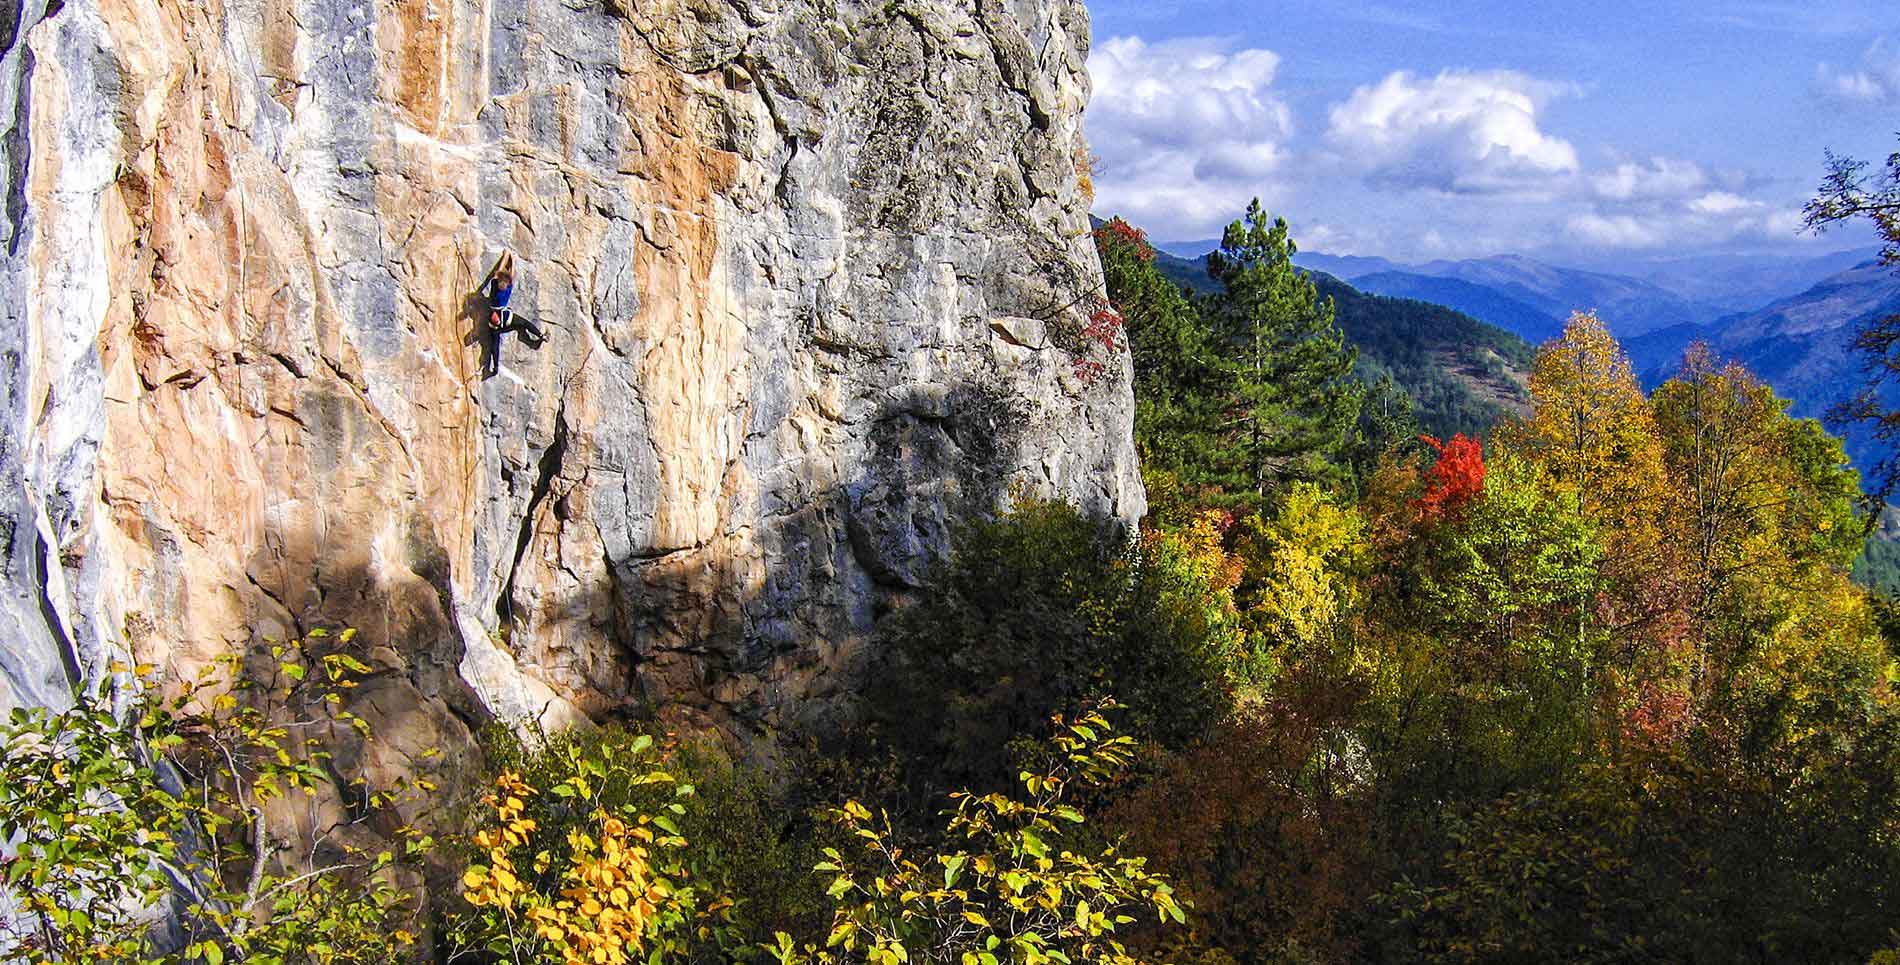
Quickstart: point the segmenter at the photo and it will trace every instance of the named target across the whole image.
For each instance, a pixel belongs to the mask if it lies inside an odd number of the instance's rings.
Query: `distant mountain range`
[[[1452,277],[1437,277],[1400,271],[1381,271],[1352,277],[1351,283],[1360,290],[1387,296],[1420,300],[1450,307],[1517,335],[1534,345],[1561,334],[1564,319],[1548,311],[1534,307],[1497,289]]]
[[[1444,303],[1537,342],[1548,337],[1576,309],[1595,309],[1619,337],[1630,338],[1677,325],[1704,323],[1724,313],[1715,306],[1690,300],[1652,283],[1631,277],[1557,266],[1515,255],[1453,261],[1442,260],[1408,266],[1365,258],[1338,258],[1317,254],[1301,254],[1295,260],[1306,267],[1334,274],[1371,291],[1419,298],[1427,291],[1455,300]],[[1444,286],[1446,280],[1465,283],[1461,286]]]
[[[1806,258],[1731,254],[1664,256],[1624,260],[1609,270],[1647,281],[1690,300],[1720,309],[1723,314],[1751,311],[1772,302],[1803,293],[1818,280],[1843,272],[1878,256],[1878,248],[1854,248]]]
[[[1335,276],[1366,292],[1429,301],[1456,309],[1536,343],[1555,335],[1573,310],[1595,309],[1621,339],[1631,340],[1681,326],[1699,327],[1803,293],[1817,282],[1870,260],[1875,249],[1861,248],[1796,259],[1748,254],[1665,255],[1634,258],[1617,271],[1600,266],[1561,266],[1519,255],[1408,264],[1371,256],[1341,256],[1304,252],[1295,257],[1299,265]],[[1162,251],[1192,260],[1219,246],[1216,240],[1161,244]]]
[[[1705,326],[1685,326],[1658,331],[1625,344],[1646,385],[1653,386],[1673,374],[1684,349],[1696,339],[1709,343],[1720,356],[1742,362],[1791,400],[1794,414],[1820,418],[1832,404],[1850,398],[1862,384],[1861,360],[1850,351],[1853,333],[1866,322],[1900,313],[1900,274],[1871,260],[1825,278],[1797,294],[1777,300],[1753,311],[1728,315]],[[1887,452],[1861,431],[1846,432],[1849,455],[1865,470]]]

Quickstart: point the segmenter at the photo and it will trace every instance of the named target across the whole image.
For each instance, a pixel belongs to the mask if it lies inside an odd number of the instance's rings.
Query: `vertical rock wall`
[[[1019,486],[1132,520],[1140,514],[1126,354],[1076,340],[1099,279],[1077,182],[1088,26],[1079,0],[0,0],[0,528],[0,703],[51,702],[121,652],[183,674],[218,654],[317,626],[354,625],[377,673],[356,700],[389,733],[456,742],[487,716],[568,718],[654,707],[686,723],[755,735],[825,706],[889,602],[918,581],[958,515],[992,508]],[[521,260],[514,305],[548,332],[538,349],[508,336],[488,377],[479,282],[504,247]],[[1100,378],[1078,377],[1077,356],[1108,363]]]

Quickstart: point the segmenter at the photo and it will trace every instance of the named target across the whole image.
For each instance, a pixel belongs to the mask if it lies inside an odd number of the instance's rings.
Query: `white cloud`
[[[1697,163],[1655,156],[1646,165],[1625,161],[1609,171],[1593,175],[1590,179],[1591,186],[1598,197],[1618,201],[1679,198],[1701,188],[1709,182],[1709,177]]]
[[[1569,142],[1546,133],[1538,127],[1538,113],[1550,99],[1574,91],[1568,86],[1548,83],[1514,71],[1452,71],[1427,79],[1400,70],[1379,83],[1358,87],[1347,100],[1331,107],[1327,137],[1342,161],[1361,170],[1372,185],[1404,189],[1425,189],[1457,194],[1545,194],[1558,190],[1580,170],[1577,152]]]
[[[1588,145],[1594,160],[1586,166],[1572,142],[1549,126],[1548,104],[1586,90],[1512,71],[1449,70],[1431,76],[1401,70],[1330,104],[1322,135],[1296,140],[1298,124],[1281,85],[1282,58],[1271,50],[1242,48],[1230,39],[1200,38],[1151,43],[1130,35],[1098,42],[1089,58],[1095,93],[1086,118],[1092,148],[1098,155],[1096,213],[1123,215],[1161,240],[1211,239],[1255,197],[1293,218],[1295,235],[1305,250],[1410,257],[1458,257],[1546,248],[1625,250],[1797,241],[1799,205],[1762,193],[1771,186],[1738,171],[1678,157],[1631,155],[1608,145]]]
[[[1271,88],[1279,68],[1280,56],[1265,49],[1231,50],[1230,43],[1212,37],[1149,43],[1136,37],[1114,37],[1096,44],[1088,64],[1095,92],[1085,118],[1092,149],[1099,155],[1097,211],[1125,215],[1160,238],[1179,238],[1206,231],[1237,216],[1249,197],[1262,194],[1272,201],[1280,185],[1276,176],[1287,156],[1286,143],[1295,130],[1291,110]]]
[[[1687,207],[1693,212],[1700,214],[1721,216],[1762,209],[1766,207],[1765,203],[1745,198],[1729,192],[1715,190],[1688,202]]]
[[[1703,247],[1741,241],[1790,243],[1801,239],[1802,214],[1796,205],[1780,206],[1725,191],[1712,191],[1675,203],[1644,206],[1640,211],[1593,210],[1571,216],[1566,226],[1570,240],[1588,247],[1609,248]]]
[[[1604,215],[1592,212],[1572,216],[1567,226],[1569,234],[1587,246],[1610,248],[1645,248],[1658,247],[1668,242],[1667,228],[1656,219],[1646,219],[1631,215]]]
[[[1859,70],[1837,70],[1827,63],[1818,64],[1816,71],[1816,84],[1823,95],[1838,99],[1877,105],[1900,104],[1900,45],[1891,44],[1884,38],[1879,38],[1864,52]]]

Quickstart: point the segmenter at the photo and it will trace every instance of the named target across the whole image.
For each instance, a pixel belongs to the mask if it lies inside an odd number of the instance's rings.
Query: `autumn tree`
[[[133,965],[250,962],[278,965],[380,965],[412,958],[418,907],[407,862],[421,863],[433,842],[399,818],[435,787],[422,778],[380,786],[341,776],[347,767],[331,749],[340,732],[378,741],[369,721],[349,711],[346,696],[371,670],[348,652],[356,632],[312,630],[304,640],[258,646],[252,653],[226,655],[163,692],[154,667],[108,664],[106,678],[74,692],[70,708],[15,707],[0,728],[0,962]],[[389,850],[364,849],[357,836],[364,827],[387,828]],[[354,813],[349,821],[283,820],[294,815],[339,814],[337,791]],[[410,744],[418,769],[439,752]],[[166,913],[170,927],[153,926]]]
[[[1144,919],[1168,930],[1187,920],[1171,882],[1147,869],[1147,859],[1079,840],[1087,816],[1071,802],[1085,793],[1099,790],[1129,770],[1137,742],[1116,732],[1106,716],[1116,705],[1102,700],[1071,719],[1057,716],[1042,761],[1019,772],[1019,790],[984,794],[955,791],[937,849],[906,848],[889,817],[850,799],[832,814],[857,853],[829,847],[815,869],[829,881],[826,894],[835,904],[833,924],[821,947],[781,933],[767,950],[781,965],[842,965],[846,963],[991,963],[1137,965],[1124,945],[1124,936]]]
[[[1235,382],[1228,404],[1229,456],[1225,482],[1234,492],[1248,492],[1261,499],[1295,480],[1329,476],[1341,460],[1358,407],[1361,388],[1351,376],[1358,356],[1336,324],[1331,300],[1321,301],[1312,280],[1296,269],[1291,260],[1297,249],[1284,218],[1271,219],[1256,199],[1243,218],[1227,227],[1221,247],[1210,256],[1209,273],[1223,288],[1207,305],[1215,347],[1230,367]]]
[[[1900,269],[1900,150],[1888,156],[1883,170],[1869,174],[1867,162],[1828,153],[1827,173],[1816,195],[1803,210],[1807,227],[1818,232],[1845,223],[1865,220],[1872,225],[1883,242],[1882,263]],[[1900,485],[1900,409],[1893,408],[1894,387],[1900,383],[1900,313],[1866,321],[1854,335],[1852,349],[1861,355],[1866,382],[1852,398],[1833,407],[1828,416],[1840,425],[1866,424],[1890,452],[1876,470],[1879,492],[1884,497]]]
[[[1600,530],[1613,590],[1610,622],[1622,632],[1645,632],[1670,623],[1677,595],[1667,591],[1672,565],[1660,527],[1667,509],[1668,485],[1652,413],[1622,347],[1594,313],[1576,313],[1560,337],[1539,348],[1529,380],[1532,410],[1528,417],[1499,427],[1502,446],[1536,463],[1552,484],[1574,496],[1579,512]]]
[[[1632,537],[1654,524],[1642,516],[1656,512],[1664,484],[1661,453],[1648,407],[1627,355],[1601,320],[1592,312],[1573,314],[1562,335],[1538,350],[1529,381],[1533,410],[1528,418],[1500,428],[1506,445],[1539,463],[1552,481],[1575,492],[1584,514]]]
[[[1477,441],[1458,433],[1448,443],[1423,435],[1420,439],[1435,451],[1438,457],[1431,470],[1429,485],[1416,502],[1416,508],[1421,518],[1432,521],[1457,518],[1468,503],[1482,493],[1485,474],[1482,447]]]
[[[1787,401],[1738,363],[1719,363],[1705,345],[1694,346],[1686,355],[1679,375],[1659,386],[1653,396],[1654,421],[1662,441],[1677,509],[1670,517],[1693,573],[1696,615],[1709,644],[1731,650],[1742,644],[1733,637],[1765,613],[1763,593],[1791,584],[1805,572],[1820,568],[1844,575],[1859,547],[1861,529],[1857,524],[1858,475],[1849,467],[1841,445],[1812,420],[1790,418]],[[1693,669],[1699,681],[1708,673],[1706,649]]]
[[[1309,483],[1295,483],[1273,517],[1251,516],[1237,524],[1236,554],[1244,564],[1238,597],[1253,632],[1253,658],[1264,668],[1280,662],[1294,652],[1332,644],[1361,602],[1360,580],[1365,547],[1364,524],[1356,508]]]
[[[1372,692],[1368,745],[1394,796],[1426,805],[1465,793],[1488,793],[1531,775],[1548,775],[1574,762],[1583,742],[1604,635],[1592,612],[1602,588],[1602,551],[1595,527],[1579,513],[1575,493],[1550,481],[1539,465],[1505,453],[1486,464],[1481,491],[1458,504],[1458,512],[1428,517],[1416,510],[1424,494],[1462,490],[1472,473],[1460,471],[1421,481],[1420,496],[1412,499],[1411,531],[1390,548],[1365,610],[1372,616],[1358,644]]]

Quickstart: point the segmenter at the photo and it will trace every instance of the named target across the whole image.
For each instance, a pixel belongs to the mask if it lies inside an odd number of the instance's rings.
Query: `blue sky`
[[[1600,263],[1693,251],[1820,252],[1868,242],[1855,230],[1817,238],[1799,231],[1799,209],[1822,174],[1824,149],[1877,159],[1900,147],[1900,18],[1892,1],[1551,3],[1546,0],[1443,0],[1434,4],[1374,3],[1261,4],[1212,0],[1092,0],[1094,97],[1086,124],[1099,163],[1097,214],[1122,213],[1168,242],[1212,237],[1256,195],[1290,220],[1304,249],[1412,260],[1516,252]]]

